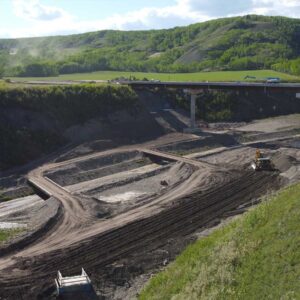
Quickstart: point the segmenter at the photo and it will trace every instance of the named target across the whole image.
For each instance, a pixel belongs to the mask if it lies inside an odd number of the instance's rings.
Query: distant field
[[[54,81],[83,80],[109,80],[114,79],[120,77],[124,77],[129,78],[131,75],[139,79],[147,78],[150,79],[157,79],[163,81],[244,81],[246,76],[251,76],[257,78],[249,80],[258,80],[256,81],[264,80],[268,77],[280,77],[284,81],[300,81],[300,77],[290,75],[270,70],[258,70],[256,71],[230,71],[210,72],[188,73],[173,73],[169,74],[163,73],[153,73],[131,72],[103,71],[88,73],[79,73],[75,74],[61,75],[57,77],[40,77],[28,78],[30,77],[22,78],[11,78],[12,80],[25,81],[37,80]]]

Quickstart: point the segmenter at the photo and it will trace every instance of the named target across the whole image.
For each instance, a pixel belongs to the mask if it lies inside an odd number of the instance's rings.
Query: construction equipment
[[[271,171],[275,170],[275,169],[274,165],[269,157],[264,157],[260,150],[258,149],[257,148],[256,153],[255,160],[251,163],[251,167],[256,171],[260,171],[264,170]]]

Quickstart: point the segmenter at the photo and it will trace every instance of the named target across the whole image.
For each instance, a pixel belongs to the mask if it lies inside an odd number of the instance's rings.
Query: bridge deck
[[[133,88],[142,87],[157,87],[172,88],[195,89],[222,89],[245,90],[262,90],[283,91],[300,92],[300,83],[274,83],[252,82],[173,82],[151,81],[121,81],[118,83],[132,86]]]

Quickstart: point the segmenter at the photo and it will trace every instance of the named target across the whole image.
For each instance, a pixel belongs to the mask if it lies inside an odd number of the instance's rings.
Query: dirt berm
[[[281,172],[285,172],[286,171],[294,165],[297,160],[294,157],[278,152],[272,156],[272,160],[275,166],[275,168]]]

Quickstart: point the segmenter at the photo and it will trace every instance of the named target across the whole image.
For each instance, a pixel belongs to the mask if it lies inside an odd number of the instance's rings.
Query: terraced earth
[[[299,181],[300,153],[298,149],[299,136],[295,134],[288,136],[284,128],[270,137],[269,133],[261,131],[256,140],[250,123],[246,129],[229,129],[226,133],[207,130],[206,135],[173,134],[139,145],[130,145],[77,157],[74,153],[64,154],[27,173],[27,177],[40,196],[16,200],[12,204],[0,202],[0,223],[14,220],[28,225],[27,231],[8,243],[0,246],[0,299],[56,299],[54,279],[58,270],[67,275],[79,273],[82,266],[91,277],[96,295],[101,299],[129,299],[134,298],[145,281],[157,270],[167,264],[204,230],[212,227],[232,214],[241,213],[264,196],[291,182]],[[273,172],[255,172],[248,167],[258,148],[273,158],[277,170]],[[249,135],[252,142],[242,143]],[[73,159],[64,160],[65,156]]]

